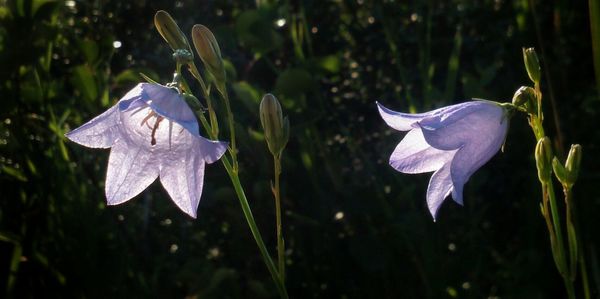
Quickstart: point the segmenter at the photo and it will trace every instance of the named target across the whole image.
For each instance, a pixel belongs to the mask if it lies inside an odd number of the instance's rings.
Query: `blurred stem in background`
[[[589,0],[589,15],[591,31],[591,37],[592,49],[594,68],[595,70],[596,86],[598,94],[598,98],[600,101],[600,0]]]

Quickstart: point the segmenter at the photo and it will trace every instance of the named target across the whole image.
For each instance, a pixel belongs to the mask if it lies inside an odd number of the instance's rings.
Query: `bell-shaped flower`
[[[392,153],[389,162],[392,167],[400,172],[411,174],[430,172],[434,172],[429,182],[427,193],[427,204],[430,212],[435,220],[439,208],[445,198],[451,194],[454,201],[463,205],[463,187],[472,174],[496,154],[504,142],[508,126],[508,120],[504,108],[497,103],[486,101],[471,101],[442,108],[419,114],[407,114],[390,110],[378,103],[379,112],[385,122],[394,129],[408,132]]]
[[[194,114],[177,90],[157,84],[140,83],[120,99],[118,103],[100,115],[81,126],[66,134],[67,138],[81,145],[92,148],[111,148],[105,184],[105,194],[109,205],[116,205],[127,201],[140,193],[159,177],[162,184],[171,198],[182,211],[195,218],[203,187],[205,163],[213,163],[223,155],[227,148],[227,142],[212,141],[200,136],[198,124]]]

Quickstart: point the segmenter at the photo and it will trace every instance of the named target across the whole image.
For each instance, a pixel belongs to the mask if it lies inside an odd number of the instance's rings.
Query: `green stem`
[[[206,99],[210,122],[210,130],[205,127],[213,139],[217,139],[219,131],[217,118],[210,97],[209,89],[208,89],[197,68],[193,62],[188,65],[188,69],[192,75],[198,82],[200,84],[202,93],[202,97]]]
[[[568,187],[563,185],[563,190],[566,210],[565,214],[566,220],[567,234],[569,249],[569,257],[571,281],[575,281],[576,276],[577,272],[578,256],[579,251],[578,248],[578,239],[576,230],[574,225],[573,214],[574,211],[571,207],[572,204],[571,199],[571,189]]]
[[[224,166],[231,180],[241,205],[245,217],[265,263],[276,285],[281,298],[289,298],[282,278],[279,274],[274,263],[271,258],[265,245],[255,221],[237,172],[233,168],[228,158],[224,155],[221,159]]]
[[[289,298],[284,284],[283,279],[278,272],[274,263],[269,254],[255,221],[244,191],[239,178],[239,173],[232,165],[227,156],[223,156],[221,160],[228,174],[233,185],[249,227],[266,266],[272,277],[272,278],[276,285],[279,294],[281,298],[285,299]],[[216,136],[213,136],[210,125],[202,113],[196,113],[197,117],[199,118],[201,123],[212,139],[216,139]],[[236,158],[232,153],[232,159]]]
[[[570,272],[566,265],[566,258],[563,238],[562,233],[562,227],[560,221],[560,217],[558,211],[558,207],[556,201],[556,197],[554,189],[552,179],[546,185],[549,197],[550,209],[551,214],[553,223],[554,224],[557,244],[556,248],[559,252],[560,262],[559,271],[563,279],[567,292],[568,298],[573,299],[575,298],[575,294],[573,282],[569,273]]]
[[[554,259],[559,272],[563,279],[567,293],[569,299],[574,299],[575,297],[574,285],[566,263],[566,258],[562,230],[558,208],[556,200],[556,196],[553,185],[553,181],[551,179],[546,183],[542,183],[542,190],[544,195],[543,202],[543,206],[545,206],[545,211],[544,216],[547,222],[549,231]],[[543,121],[541,109],[541,102],[538,102],[538,115],[531,116],[530,123],[537,140],[538,141],[545,137],[545,133],[542,123]],[[550,215],[548,212],[545,200],[549,203],[550,209]],[[536,83],[535,89],[539,92],[539,84]],[[538,95],[538,100],[542,97],[540,92]],[[545,163],[551,163],[550,159],[549,161],[545,161]],[[549,230],[553,226],[555,230]]]
[[[584,298],[587,299],[591,299],[591,295],[590,290],[588,277],[586,264],[585,259],[585,257],[583,249],[580,246],[579,250],[580,250],[579,256],[580,270],[580,274],[582,278],[582,282],[584,293]]]
[[[225,103],[227,113],[228,121],[230,132],[230,140],[231,144],[230,151],[232,157],[233,167],[233,171],[237,173],[238,171],[237,151],[235,133],[235,127],[234,116],[232,112],[226,87],[224,84],[221,86],[217,86],[222,96]]]
[[[570,262],[575,263],[579,263],[580,276],[582,281],[582,286],[585,299],[590,299],[591,296],[587,271],[585,260],[585,255],[582,244],[583,244],[582,239],[577,235],[579,232],[579,228],[577,218],[577,210],[575,204],[572,200],[572,192],[571,188],[564,187],[565,197],[565,201],[571,217],[570,222],[573,228],[573,234],[575,234],[573,242],[575,242],[576,246],[575,251],[577,249],[576,260]]]
[[[281,155],[273,155],[274,163],[274,179],[275,183],[272,191],[275,198],[276,220],[277,247],[278,253],[278,263],[281,280],[285,283],[285,249],[284,240],[282,232],[281,200],[280,197],[280,184],[281,164]]]

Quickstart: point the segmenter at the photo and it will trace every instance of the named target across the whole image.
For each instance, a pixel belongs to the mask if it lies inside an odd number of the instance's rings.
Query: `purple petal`
[[[431,214],[435,221],[439,208],[443,202],[446,197],[452,192],[453,186],[450,171],[450,165],[446,164],[434,173],[430,179],[427,191],[427,204]]]
[[[139,83],[132,89],[120,99],[118,103],[120,111],[124,111],[132,108],[131,105],[137,102],[137,100],[141,99],[142,97],[144,83]]]
[[[113,146],[110,153],[105,186],[105,191],[107,199],[109,205],[114,205],[122,203],[132,198],[140,193],[150,185],[155,180],[158,175],[158,165],[151,153],[143,148],[131,144],[126,139],[117,141]]]
[[[164,157],[161,164],[160,176],[160,180],[163,186],[166,190],[171,198],[178,207],[187,214],[194,218],[197,216],[197,209],[199,204],[203,186],[203,181],[205,165],[201,155],[195,150],[191,149],[183,153],[178,153],[174,155]]]
[[[459,149],[454,158],[451,165],[451,174],[454,187],[452,195],[456,203],[463,204],[463,187],[473,173],[493,157],[498,151],[504,141],[509,123],[505,118],[504,109],[497,105],[489,102],[477,101],[468,106],[463,110],[457,111],[436,122],[424,119],[423,134],[427,142],[434,147],[445,150],[452,149]]]
[[[414,128],[413,124],[428,116],[435,111],[421,114],[416,114],[402,113],[391,110],[376,102],[380,114],[384,121],[391,127],[397,130],[402,131],[406,131],[410,130]]]
[[[198,153],[197,154],[201,156],[206,162],[210,164],[220,159],[227,149],[228,142],[215,141],[207,139],[203,137],[199,136],[194,139],[195,143],[194,147],[195,147]]]
[[[88,122],[64,135],[67,137],[67,138],[81,145],[92,148],[110,148],[119,137],[118,122],[119,116],[117,106],[115,105],[103,113]]]
[[[467,143],[478,143],[486,139],[493,139],[498,133],[499,126],[505,126],[504,115],[504,108],[490,102],[478,101],[456,105],[453,106],[461,106],[463,109],[449,111],[440,115],[424,119],[419,123],[426,141],[433,147],[443,150],[450,150],[457,149]]]
[[[445,164],[449,163],[454,155],[455,151],[444,151],[433,148],[426,142],[420,129],[416,128],[408,132],[404,138],[398,145],[390,157],[390,165],[398,171],[411,174],[435,171],[439,169]]]
[[[176,122],[185,128],[191,133],[195,135],[199,135],[199,129],[197,120],[193,112],[189,107],[181,95],[176,90],[161,85],[145,83],[143,85],[143,99],[157,114]]]
[[[457,152],[452,162],[451,171],[454,188],[452,196],[455,201],[462,204],[463,200],[463,189],[464,185],[469,179],[472,174],[491,159],[499,150],[503,144],[509,122],[505,120],[497,127],[498,122],[493,121],[488,123],[488,127],[483,130],[489,130],[489,135],[483,136],[477,136],[478,138],[467,144]]]
[[[460,110],[470,105],[471,102],[463,103],[440,108],[435,110],[423,113],[417,114],[403,113],[394,111],[387,108],[377,102],[379,110],[381,116],[388,125],[393,128],[400,131],[407,131],[419,126],[417,123],[427,119],[438,119],[442,118],[446,115],[451,115],[455,112]]]

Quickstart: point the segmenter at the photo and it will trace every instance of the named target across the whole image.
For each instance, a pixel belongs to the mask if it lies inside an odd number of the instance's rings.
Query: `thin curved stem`
[[[265,263],[276,285],[281,298],[289,298],[282,278],[277,270],[275,265],[269,254],[255,221],[244,191],[237,172],[235,172],[228,158],[224,155],[221,159],[226,170],[229,175],[241,205],[245,217],[262,256]]]
[[[243,213],[263,259],[263,260],[275,283],[279,294],[281,298],[285,299],[289,298],[282,278],[269,254],[255,221],[249,204],[243,188],[240,181],[238,172],[232,165],[227,156],[223,156],[221,160],[229,176],[242,208]],[[203,113],[196,113],[201,123],[212,139],[216,139],[216,136],[213,136],[211,128]],[[232,153],[232,159],[236,158]]]
[[[274,185],[272,189],[275,199],[276,221],[277,246],[278,256],[278,263],[281,280],[285,283],[285,249],[284,240],[282,232],[282,219],[281,210],[280,187],[281,161],[281,155],[273,155],[274,163]]]

